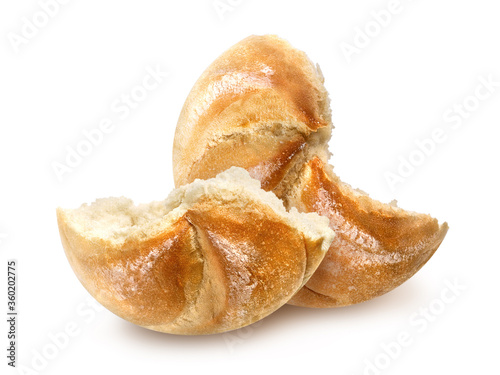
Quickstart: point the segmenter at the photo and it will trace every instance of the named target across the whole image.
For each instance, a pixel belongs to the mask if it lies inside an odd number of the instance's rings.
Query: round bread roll
[[[252,179],[246,171],[240,168],[232,168],[213,179],[205,181],[198,180],[173,191],[165,201],[135,206],[131,200],[124,198],[106,198],[76,209],[57,209],[57,216],[61,238],[68,259],[75,273],[85,288],[104,306],[117,315],[133,323],[153,330],[177,334],[212,334],[240,328],[265,317],[287,302],[308,280],[322,260],[334,236],[327,219],[316,214],[303,214],[296,211],[287,212],[282,203],[273,193],[262,190],[259,181]]]
[[[329,155],[328,144],[332,128],[329,100],[320,69],[312,64],[305,54],[278,37],[267,35],[246,38],[221,55],[202,75],[194,86],[186,101],[179,119],[175,135],[173,151],[174,179],[178,187],[197,178],[209,178],[231,166],[244,167],[255,178],[260,180],[264,189],[274,191],[279,198],[283,199],[287,208],[295,207],[304,212],[316,212],[329,217],[331,227],[337,235],[325,259],[309,282],[289,303],[311,307],[338,307],[362,302],[390,291],[408,279],[428,261],[443,240],[448,228],[446,223],[441,225],[429,215],[408,212],[394,206],[380,203],[340,181],[328,164]]]

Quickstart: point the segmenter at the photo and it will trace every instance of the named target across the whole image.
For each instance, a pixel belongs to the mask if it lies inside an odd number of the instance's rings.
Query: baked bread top
[[[298,158],[302,158],[306,149],[327,143],[331,133],[331,120],[328,95],[324,86],[321,71],[308,58],[306,54],[294,48],[287,42],[273,35],[248,37],[225,52],[209,66],[196,83],[185,102],[177,125],[173,150],[173,168],[176,187],[191,182],[196,178],[210,178],[232,166],[238,166],[247,169],[253,177],[259,179],[266,190],[275,189],[295,163]],[[317,152],[326,157],[325,150],[321,147]]]
[[[334,236],[328,225],[328,220],[315,214],[300,214],[295,210],[287,213],[282,203],[273,193],[262,190],[258,181],[251,178],[244,169],[232,168],[209,181],[198,180],[173,191],[165,201],[139,205],[126,198],[106,198],[76,209],[58,209],[57,214],[61,238],[68,259],[76,275],[87,290],[104,306],[114,313],[135,324],[158,331],[179,334],[206,334],[222,332],[246,326],[270,314],[288,301],[308,280],[321,262]]]

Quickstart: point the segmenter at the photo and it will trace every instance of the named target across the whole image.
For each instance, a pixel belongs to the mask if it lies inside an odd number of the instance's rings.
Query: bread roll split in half
[[[328,144],[332,129],[329,100],[320,69],[310,62],[305,54],[277,36],[250,36],[222,54],[202,75],[194,86],[186,101],[179,119],[175,135],[173,153],[174,179],[178,187],[197,178],[209,178],[234,165],[247,169],[253,177],[260,180],[264,189],[273,191],[284,201],[287,208],[295,207],[304,212],[316,212],[329,218],[331,227],[337,235],[325,259],[309,282],[289,303],[312,307],[337,307],[362,302],[390,291],[408,279],[428,261],[443,240],[448,228],[446,223],[439,225],[436,219],[375,201],[340,181],[328,163],[329,155]]]
[[[57,215],[61,238],[68,259],[78,278],[91,295],[112,312],[133,323],[153,330],[177,334],[209,334],[233,330],[250,324],[270,314],[288,301],[307,281],[321,262],[334,237],[327,219],[316,214],[298,213],[296,209],[287,212],[282,203],[273,193],[262,190],[259,181],[252,179],[246,171],[240,168],[232,168],[207,181],[198,180],[173,191],[165,201],[135,206],[131,200],[124,198],[106,198],[76,209],[57,209]]]

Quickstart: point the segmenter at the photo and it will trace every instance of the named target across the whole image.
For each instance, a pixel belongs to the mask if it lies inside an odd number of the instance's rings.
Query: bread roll
[[[331,120],[328,97],[320,71],[312,64],[304,53],[293,48],[285,41],[273,36],[252,36],[235,45],[216,60],[203,74],[195,84],[184,105],[176,129],[173,147],[173,167],[176,186],[181,186],[198,178],[210,178],[232,166],[238,166],[247,169],[253,177],[261,180],[263,189],[278,192],[288,187],[287,178],[293,178],[311,153],[327,159],[329,155],[326,145],[331,135]]]
[[[332,131],[331,115],[328,96],[319,67],[314,66],[304,53],[295,49],[287,42],[275,36],[250,36],[221,55],[202,75],[194,86],[185,103],[177,125],[173,149],[174,177],[177,187],[199,178],[209,178],[231,166],[244,167],[254,177],[260,180],[264,189],[274,191],[279,198],[283,199],[287,208],[295,207],[304,212],[317,212],[330,218],[330,227],[338,234],[325,259],[312,279],[289,303],[312,307],[336,307],[358,303],[388,292],[408,279],[431,257],[445,236],[448,227],[429,216],[410,212],[378,202],[342,183],[328,164],[329,155],[328,144]]]
[[[61,238],[68,259],[75,273],[85,288],[106,308],[130,322],[153,330],[177,334],[209,334],[233,330],[250,324],[270,314],[288,301],[308,280],[323,258],[334,236],[327,219],[314,214],[301,214],[296,211],[287,212],[275,195],[260,189],[260,183],[252,178],[242,168],[233,168],[206,182],[198,180],[173,191],[165,201],[135,206],[131,200],[124,198],[106,198],[76,209],[57,209],[57,216]]]

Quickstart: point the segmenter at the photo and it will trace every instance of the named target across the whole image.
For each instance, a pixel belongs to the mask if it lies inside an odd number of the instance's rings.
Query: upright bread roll
[[[244,167],[254,177],[260,180],[264,189],[274,191],[279,198],[283,199],[287,208],[296,207],[303,212],[317,212],[329,218],[331,227],[337,235],[325,259],[312,279],[289,303],[312,307],[337,307],[361,302],[390,291],[409,278],[425,264],[443,240],[448,227],[427,215],[412,213],[374,200],[341,182],[328,164],[329,155],[328,146],[332,128],[328,96],[319,67],[314,66],[304,53],[295,49],[287,42],[275,36],[265,35],[246,38],[221,55],[202,75],[194,86],[186,101],[179,119],[175,135],[173,153],[174,179],[178,187],[197,178],[209,178],[231,166]]]
[[[106,308],[130,322],[153,330],[177,334],[209,334],[233,330],[250,324],[270,314],[288,301],[308,280],[322,260],[334,236],[327,219],[314,214],[300,214],[296,210],[288,213],[274,194],[262,190],[258,181],[251,178],[244,169],[233,168],[206,182],[199,180],[173,191],[165,201],[135,206],[131,200],[124,198],[101,199],[90,205],[83,205],[77,209],[58,209],[57,214],[61,238],[68,259],[76,275],[87,290]]]
[[[289,188],[286,179],[293,179],[301,165],[313,155],[318,155],[327,160],[329,155],[326,146],[331,135],[331,120],[328,97],[319,68],[315,67],[304,53],[293,48],[285,41],[273,36],[252,36],[235,45],[218,58],[202,75],[194,86],[183,107],[176,130],[173,148],[173,167],[176,186],[181,186],[198,178],[210,178],[232,166],[237,166],[247,169],[251,176],[260,180],[264,189],[279,192]]]

